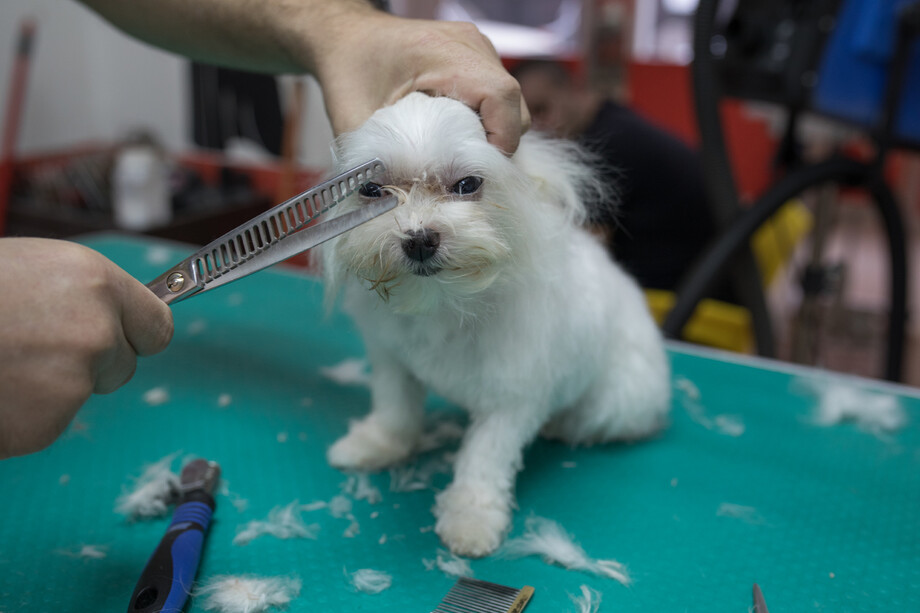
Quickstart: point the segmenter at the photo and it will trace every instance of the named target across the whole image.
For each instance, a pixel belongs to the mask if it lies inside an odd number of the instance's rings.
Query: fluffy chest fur
[[[615,290],[625,277],[588,234],[574,229],[555,238],[561,242],[544,246],[555,258],[545,264],[552,267],[524,278],[507,271],[461,310],[447,304],[426,314],[404,314],[393,311],[379,296],[357,281],[348,284],[346,304],[372,351],[381,350],[402,364],[414,377],[439,394],[473,412],[525,401],[534,411],[554,411],[570,405],[583,394],[606,361],[607,339],[612,338],[620,302]]]

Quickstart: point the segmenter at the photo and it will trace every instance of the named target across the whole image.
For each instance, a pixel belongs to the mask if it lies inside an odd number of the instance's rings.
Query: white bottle
[[[113,213],[116,226],[125,230],[141,232],[168,224],[173,216],[168,184],[168,171],[162,155],[157,149],[149,145],[128,145],[118,154],[113,171],[112,186]]]

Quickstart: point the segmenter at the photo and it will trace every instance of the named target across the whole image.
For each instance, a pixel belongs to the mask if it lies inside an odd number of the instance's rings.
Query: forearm
[[[343,34],[342,29],[376,11],[366,0],[79,0],[120,29],[150,44],[203,62],[252,71],[272,73],[317,73],[317,58],[336,52],[332,48]]]

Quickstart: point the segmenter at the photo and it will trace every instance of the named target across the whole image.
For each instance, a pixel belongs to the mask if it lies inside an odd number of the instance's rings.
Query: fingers
[[[361,22],[349,33],[355,45],[339,45],[338,52],[326,58],[319,76],[323,88],[326,107],[336,135],[356,129],[377,109],[415,91],[446,96],[462,101],[480,114],[489,142],[509,155],[516,151],[522,134],[530,127],[530,116],[517,82],[505,69],[491,42],[471,23],[411,20],[379,15]]]
[[[118,278],[109,285],[113,288],[113,319],[105,350],[100,353],[95,363],[94,392],[103,394],[112,392],[128,382],[136,370],[138,356],[152,355],[165,349],[171,339],[173,332],[172,316],[169,307],[153,294],[148,288],[120,269],[115,268],[110,272]]]
[[[166,348],[173,336],[173,323],[171,309],[144,285],[129,276],[124,282],[122,313],[122,324],[125,338],[138,356],[146,356],[158,353]]]
[[[109,349],[98,359],[95,377],[93,392],[99,394],[107,394],[116,390],[129,381],[135,372],[137,363],[136,354],[132,346],[123,336],[111,343]]]

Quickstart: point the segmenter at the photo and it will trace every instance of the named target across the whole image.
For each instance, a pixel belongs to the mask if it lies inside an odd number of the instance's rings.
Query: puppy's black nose
[[[402,248],[405,254],[411,259],[419,262],[423,262],[436,254],[440,244],[440,235],[438,232],[426,229],[418,231],[411,230],[407,232],[408,237],[402,241]]]

